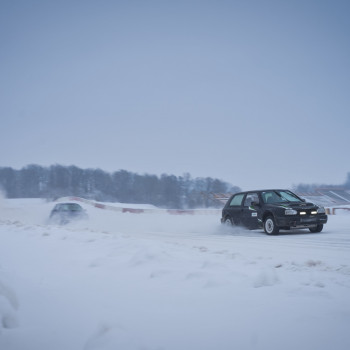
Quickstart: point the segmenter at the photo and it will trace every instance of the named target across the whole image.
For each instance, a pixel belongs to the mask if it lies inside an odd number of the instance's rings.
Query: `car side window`
[[[259,203],[257,202],[259,202],[259,198],[257,193],[248,193],[245,199],[244,204],[245,207],[250,207],[252,203],[253,202]]]
[[[236,195],[231,199],[230,206],[241,206],[244,195],[245,194],[238,194]]]

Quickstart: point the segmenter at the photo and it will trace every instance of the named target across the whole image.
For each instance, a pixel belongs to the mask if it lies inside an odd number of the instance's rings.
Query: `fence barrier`
[[[73,196],[71,197],[63,197],[56,200],[59,201],[78,201],[92,206],[97,208],[102,209],[110,210],[123,213],[131,213],[135,214],[146,213],[158,213],[176,215],[221,215],[221,209],[171,209],[149,208],[141,208],[119,207],[107,204],[96,202],[92,200],[88,200],[80,197]]]

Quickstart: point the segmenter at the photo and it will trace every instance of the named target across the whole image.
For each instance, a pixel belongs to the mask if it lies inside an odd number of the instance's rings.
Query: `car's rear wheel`
[[[233,226],[233,222],[231,218],[230,217],[226,217],[224,221],[224,225],[229,227]]]
[[[310,232],[315,233],[321,232],[323,229],[323,224],[318,224],[317,226],[313,227],[311,227],[309,228]]]
[[[267,216],[264,222],[264,230],[266,234],[270,235],[274,235],[278,234],[279,230],[279,228],[276,224],[274,219],[273,216]]]

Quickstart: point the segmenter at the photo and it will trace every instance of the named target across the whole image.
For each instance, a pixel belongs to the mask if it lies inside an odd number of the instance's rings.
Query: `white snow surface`
[[[87,206],[89,220],[73,222],[65,226],[49,225],[47,219],[54,204],[38,200],[13,200],[3,199],[0,204],[0,350],[233,350],[258,349],[309,350],[350,349],[350,215],[330,216],[323,232],[315,234],[305,230],[282,232],[277,236],[266,236],[262,230],[229,229],[221,226],[217,215],[185,215],[120,213]]]

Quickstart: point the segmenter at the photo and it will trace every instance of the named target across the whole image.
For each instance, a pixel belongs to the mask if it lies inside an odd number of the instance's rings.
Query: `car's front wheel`
[[[279,228],[276,224],[274,219],[273,216],[267,216],[264,222],[264,230],[266,234],[270,235],[274,235],[278,234],[279,230]]]
[[[315,233],[321,232],[323,228],[323,224],[318,224],[317,226],[313,227],[311,227],[309,228],[310,232]]]

